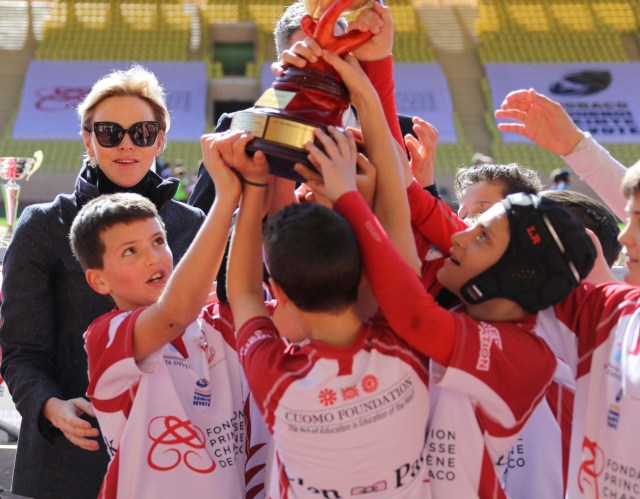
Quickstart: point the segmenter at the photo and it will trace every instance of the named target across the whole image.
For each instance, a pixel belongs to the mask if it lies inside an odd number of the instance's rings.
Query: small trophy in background
[[[33,157],[0,157],[0,177],[8,182],[1,184],[6,216],[7,226],[0,242],[0,250],[4,249],[8,246],[12,236],[15,223],[17,218],[19,197],[21,188],[17,181],[24,179],[28,180],[39,168],[43,160],[43,155],[42,151],[36,151]]]

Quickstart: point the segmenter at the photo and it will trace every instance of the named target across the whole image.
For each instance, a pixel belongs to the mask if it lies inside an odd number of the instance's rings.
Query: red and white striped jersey
[[[253,394],[274,437],[277,463],[270,478],[270,498],[319,497],[330,498],[364,496],[368,498],[429,497],[424,451],[426,425],[429,409],[427,360],[401,340],[382,321],[364,323],[353,343],[346,347],[337,347],[313,340],[289,346],[279,336],[271,320],[262,316],[246,321],[237,334],[238,352]]]
[[[133,359],[132,336],[135,322],[143,308],[130,312],[116,310],[99,318],[91,324],[85,335],[85,344],[88,356],[89,378],[88,396],[92,403],[111,456],[111,460],[99,497],[110,498],[151,497],[210,497],[213,491],[221,497],[244,497],[246,489],[252,491],[246,497],[262,497],[266,441],[249,443],[249,426],[253,427],[249,412],[250,399],[236,353],[232,319],[227,307],[215,304],[203,309],[203,315],[186,329],[183,334],[153,354],[138,362]],[[250,475],[245,481],[245,464]]]
[[[618,283],[608,283],[597,285],[583,284],[565,300],[554,306],[560,325],[554,339],[554,349],[564,348],[563,355],[576,377],[576,388],[567,491],[567,497],[640,497],[640,434],[637,429],[640,414],[640,288]]]

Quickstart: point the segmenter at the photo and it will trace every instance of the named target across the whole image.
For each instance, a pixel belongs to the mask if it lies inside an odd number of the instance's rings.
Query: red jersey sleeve
[[[89,383],[87,394],[93,404],[100,410],[104,412],[114,412],[121,409],[130,404],[127,392],[130,387],[137,382],[137,378],[141,373],[133,357],[133,332],[135,323],[144,306],[131,312],[113,311],[100,317],[91,324],[85,334],[85,348],[87,352]]]
[[[418,183],[414,181],[407,190],[408,199],[410,207],[412,227],[441,252],[448,256],[451,248],[451,235],[468,228],[466,224],[453,212],[449,206],[420,187]]]
[[[480,410],[478,416],[485,430],[496,436],[504,436],[520,430],[544,395],[552,381],[556,366],[556,358],[544,341],[533,333],[535,314],[518,322],[495,321],[491,322],[478,321],[463,313],[457,313],[456,317],[458,321],[457,333],[450,363],[443,374],[434,368],[434,380],[441,386],[469,396],[476,401]]]
[[[554,309],[558,320],[567,327],[561,331],[566,331],[577,338],[577,378],[589,372],[592,354],[600,345],[608,340],[611,333],[623,318],[632,314],[638,310],[640,301],[640,288],[623,283],[607,283],[595,285],[586,283],[582,283],[564,300],[554,305]],[[558,346],[568,348],[575,347],[575,342],[571,342],[569,338],[554,338],[554,349]],[[573,358],[572,352],[561,351],[564,357]]]
[[[313,364],[305,353],[301,353],[295,344],[287,344],[279,335],[276,327],[270,318],[259,316],[246,321],[237,332],[238,355],[243,368],[251,391],[269,429],[272,430],[275,419],[275,413],[279,400],[291,383],[304,376],[312,368]]]
[[[393,76],[393,57],[391,56],[375,61],[361,61],[361,65],[379,95],[388,125],[394,138],[401,146],[404,151],[405,147],[404,142],[398,118],[395,96],[395,82]]]
[[[354,230],[361,250],[365,271],[374,294],[385,317],[393,330],[397,334],[419,351],[444,365],[448,365],[456,335],[456,326],[453,314],[439,306],[425,289],[417,275],[409,266],[391,242],[381,226],[359,193],[352,191],[340,197],[334,205],[334,209],[345,217]]]

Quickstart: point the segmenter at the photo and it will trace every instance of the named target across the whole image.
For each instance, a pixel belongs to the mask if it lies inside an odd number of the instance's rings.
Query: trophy
[[[8,182],[2,184],[2,191],[7,223],[7,227],[0,243],[0,249],[6,248],[10,242],[17,217],[19,196],[21,188],[17,181],[24,179],[28,181],[33,174],[37,171],[43,160],[43,155],[42,151],[36,151],[33,158],[27,157],[0,157],[0,177]]]
[[[304,144],[314,140],[314,129],[319,128],[325,129],[330,125],[341,128],[342,116],[349,106],[349,94],[339,76],[329,64],[321,59],[314,63],[308,62],[305,68],[287,67],[282,75],[278,76],[272,86],[256,102],[252,108],[234,113],[230,127],[233,130],[247,130],[256,137],[246,147],[249,154],[261,150],[268,156],[271,174],[295,180],[303,180],[292,168],[297,161],[313,168],[307,159],[307,151]],[[305,0],[307,15],[302,19],[301,26],[304,32],[315,39],[321,47],[342,56],[358,48],[371,38],[372,34],[355,30],[341,35],[333,34],[339,17],[348,9],[353,12],[366,4],[368,0]]]

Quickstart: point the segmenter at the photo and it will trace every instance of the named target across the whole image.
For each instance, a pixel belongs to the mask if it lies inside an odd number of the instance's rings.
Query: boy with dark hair
[[[266,224],[263,240],[271,277],[288,296],[295,297],[294,302],[297,307],[307,311],[322,312],[344,309],[357,300],[361,263],[356,240],[348,225],[333,212],[322,212],[314,202],[307,206],[295,208],[294,205],[284,208],[270,223]]]
[[[98,293],[111,296],[117,308],[93,321],[85,334],[89,373],[88,396],[92,403],[105,439],[111,459],[99,497],[201,497],[215,492],[225,497],[242,497],[252,486],[261,487],[255,481],[245,484],[245,465],[252,459],[258,476],[264,465],[259,446],[248,448],[249,403],[235,349],[231,314],[226,306],[211,305],[203,309],[223,254],[231,221],[241,190],[240,179],[219,160],[220,137],[202,137],[204,163],[219,188],[219,195],[198,234],[174,272],[163,225],[153,204],[145,198],[130,192],[100,197],[87,204],[74,219],[70,236],[73,252],[82,265],[88,283]],[[266,160],[259,153],[255,161]]]
[[[274,439],[277,466],[273,470],[270,485],[270,497],[306,497],[312,494],[333,498],[373,493],[385,497],[429,497],[429,483],[423,456],[426,424],[429,412],[427,360],[394,334],[383,321],[362,321],[358,313],[357,292],[361,277],[359,250],[353,234],[345,220],[326,208],[314,203],[290,206],[279,212],[269,224],[263,242],[260,209],[264,196],[263,189],[249,185],[245,189],[232,243],[229,267],[229,298],[237,325],[238,351],[252,392]],[[394,164],[399,156],[377,95],[365,74],[360,71],[358,88],[352,86],[353,78],[345,80],[353,101],[363,116],[363,135],[367,154]],[[287,345],[271,320],[261,292],[262,242],[278,307],[289,311],[306,336],[300,343]],[[240,165],[253,160],[244,153],[244,143],[239,139],[224,157],[229,164]],[[368,159],[358,153],[354,143],[343,154],[364,168]],[[266,173],[264,177],[253,179],[255,183],[263,183]],[[385,189],[379,189],[379,198],[385,197]],[[377,177],[383,183],[385,174]]]
[[[287,344],[281,339],[258,290],[261,286],[261,222],[259,209],[263,195],[262,189],[250,186],[245,188],[232,243],[229,268],[229,299],[239,327],[237,331],[238,351],[252,392],[274,439],[276,464],[271,477],[269,497],[306,497],[314,494],[334,498],[371,493],[386,497],[429,497],[429,485],[423,456],[425,432],[429,410],[427,359],[413,350],[382,322],[362,322],[357,313],[357,291],[361,276],[360,256],[356,240],[346,220],[316,202],[293,205],[282,210],[268,223],[263,241],[271,276],[270,281],[279,306],[288,309],[304,329],[306,339],[298,344]],[[251,161],[247,158],[231,157],[232,162]]]

